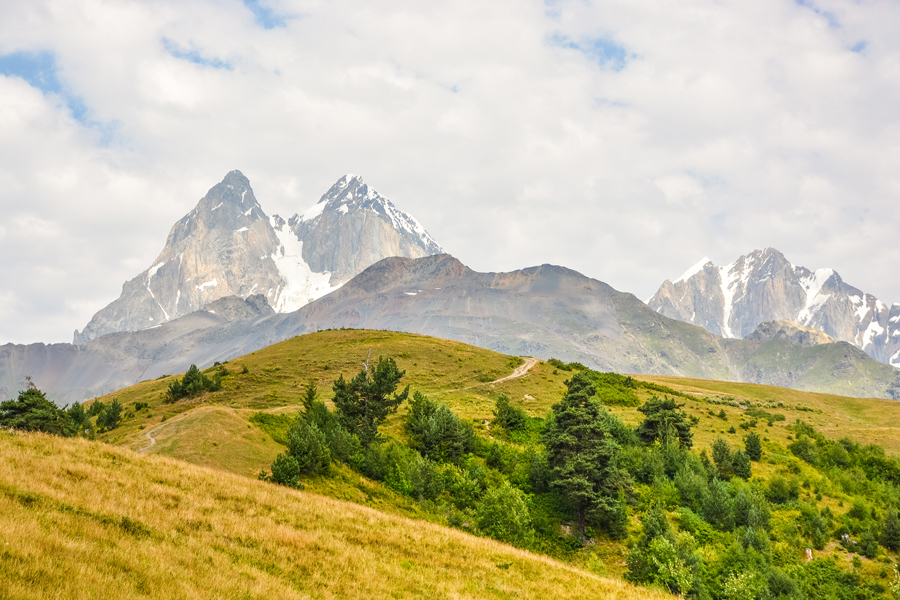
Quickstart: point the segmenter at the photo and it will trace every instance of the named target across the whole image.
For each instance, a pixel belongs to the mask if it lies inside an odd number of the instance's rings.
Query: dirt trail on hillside
[[[203,411],[214,407],[206,407],[198,410],[183,414],[177,418],[169,420],[146,432],[145,436],[150,442],[148,445],[137,450],[137,452],[142,453],[156,445],[156,440],[152,435],[164,427],[171,424],[179,421]]]
[[[524,363],[515,369],[511,375],[493,381],[481,383],[467,387],[448,390],[443,390],[426,394],[429,395],[441,394],[472,389],[489,385],[493,385],[522,377],[528,373],[538,362],[538,359],[530,357],[523,357]]]
[[[538,359],[530,357],[524,357],[523,359],[525,362],[514,370],[512,374],[508,376],[489,383],[491,385],[522,377],[532,368],[538,363]]]

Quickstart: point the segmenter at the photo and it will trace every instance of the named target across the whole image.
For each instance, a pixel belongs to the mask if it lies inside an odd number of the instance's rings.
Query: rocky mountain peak
[[[711,332],[724,337],[741,338],[753,334],[761,324],[770,321],[789,320],[824,332],[835,339],[853,344],[877,360],[900,367],[900,306],[889,307],[873,296],[845,283],[838,273],[828,267],[812,270],[791,264],[778,249],[766,248],[740,257],[729,265],[718,267],[705,258],[674,281],[665,281],[647,305],[664,315],[701,326]]]
[[[356,175],[346,175],[338,180],[315,206],[286,220],[277,215],[267,217],[255,196],[247,177],[235,169],[209,190],[196,206],[172,227],[163,250],[148,269],[124,285],[121,297],[97,313],[82,332],[75,331],[75,343],[80,345],[107,332],[143,330],[197,310],[227,295],[240,299],[261,295],[276,312],[290,312],[336,289],[370,265],[386,257],[399,256],[415,258],[444,252],[414,217],[398,209]]]

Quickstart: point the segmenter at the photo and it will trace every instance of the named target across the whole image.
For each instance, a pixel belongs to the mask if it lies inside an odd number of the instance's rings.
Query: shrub
[[[786,479],[779,475],[775,475],[770,479],[767,494],[768,499],[775,504],[783,504],[795,500],[799,497],[800,486],[796,478]]]
[[[325,436],[314,424],[309,424],[306,419],[301,417],[296,420],[289,435],[288,447],[292,456],[296,459],[301,473],[312,474],[318,474],[327,472],[331,460],[331,456]]]
[[[759,461],[762,456],[762,450],[760,436],[755,433],[750,433],[744,438],[745,446],[745,450],[747,454],[752,461]]]
[[[217,372],[215,376],[211,379],[201,372],[196,365],[192,364],[187,372],[181,380],[176,379],[170,383],[164,402],[167,403],[173,403],[183,398],[192,398],[204,392],[213,392],[221,389],[221,373]]]
[[[278,484],[294,488],[303,487],[299,482],[299,477],[301,472],[299,463],[294,456],[288,453],[280,453],[271,466],[271,481]]]
[[[496,399],[495,408],[493,413],[495,417],[492,422],[493,425],[501,427],[508,431],[521,431],[528,428],[528,418],[525,412],[521,408],[515,407],[510,405],[510,398],[506,394],[502,394]]]
[[[505,480],[501,485],[488,489],[476,508],[476,522],[479,530],[492,538],[521,546],[527,545],[533,536],[533,532],[530,515],[522,492],[513,487]]]

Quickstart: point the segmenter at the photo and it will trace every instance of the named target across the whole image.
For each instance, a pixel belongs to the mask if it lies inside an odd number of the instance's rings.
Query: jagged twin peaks
[[[201,199],[197,206],[172,227],[162,252],[149,268],[125,284],[119,298],[95,314],[82,332],[75,331],[74,342],[78,345],[110,332],[143,330],[200,309],[216,299],[232,295],[244,298],[261,293],[277,312],[290,312],[334,290],[373,263],[390,256],[416,258],[445,252],[415,218],[401,211],[354,174],[340,178],[313,207],[286,220],[278,215],[267,217],[253,193],[249,180],[238,170],[230,172]]]
[[[768,248],[750,253],[725,266],[716,266],[706,257],[673,282],[666,280],[648,303],[650,307],[666,316],[702,326],[712,333],[729,338],[744,338],[754,332],[761,323],[779,320],[788,320],[823,331],[833,338],[853,344],[877,360],[900,367],[900,304],[889,306],[873,296],[845,283],[835,270],[827,268],[812,270],[791,264],[778,250]]]

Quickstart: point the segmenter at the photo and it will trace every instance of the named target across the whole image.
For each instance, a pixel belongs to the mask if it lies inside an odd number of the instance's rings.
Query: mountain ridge
[[[414,217],[401,211],[357,176],[345,175],[311,208],[286,220],[277,215],[268,218],[255,196],[248,179],[236,169],[208,191],[195,207],[172,226],[162,251],[147,269],[124,284],[120,297],[96,313],[82,331],[76,330],[72,342],[80,346],[103,334],[121,331],[139,331],[187,314],[218,298],[234,295],[244,298],[261,292],[276,312],[290,312],[336,289],[365,268],[384,257],[395,255],[417,257],[444,251]]]
[[[717,266],[707,259],[696,264],[674,281],[666,280],[647,304],[652,308],[669,317],[702,326],[712,333],[728,338],[742,338],[753,333],[760,323],[776,320],[789,320],[820,330],[837,340],[851,343],[878,361],[900,368],[900,304],[888,305],[875,297],[844,282],[837,272],[829,268],[821,268],[814,271],[791,263],[775,248],[765,248],[742,256],[726,266]]]

